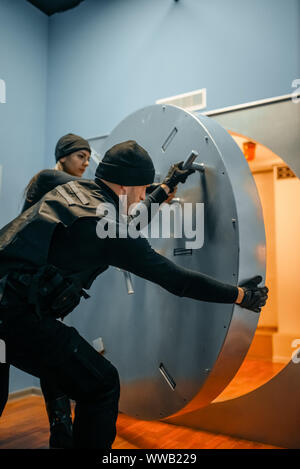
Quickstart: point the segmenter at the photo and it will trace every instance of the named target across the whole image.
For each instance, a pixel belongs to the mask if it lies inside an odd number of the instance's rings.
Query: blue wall
[[[0,163],[3,167],[2,188],[0,195],[0,227],[18,213],[21,201],[22,191],[34,173],[43,166],[45,151],[46,101],[47,72],[48,20],[46,16],[27,2],[18,0],[0,0],[0,78],[5,81],[7,94],[6,99],[6,104],[0,104]]]
[[[51,155],[55,142],[59,136],[71,129],[88,137],[109,133],[120,120],[136,109],[154,103],[156,99],[204,87],[208,93],[208,110],[292,92],[291,81],[300,76],[299,49],[299,17],[300,13],[299,0],[180,0],[177,4],[172,0],[86,0],[77,8],[61,15],[54,15],[50,20],[49,39],[49,67],[47,156]]]
[[[0,104],[0,164],[2,168],[2,186],[0,194],[0,228],[18,214],[22,203],[22,193],[31,176],[44,166],[45,143],[46,107],[47,64],[48,30],[48,18],[43,14],[25,1],[15,0],[0,0],[0,78],[6,82],[6,104]],[[16,370],[12,370],[11,377],[11,390],[32,386],[33,378]]]

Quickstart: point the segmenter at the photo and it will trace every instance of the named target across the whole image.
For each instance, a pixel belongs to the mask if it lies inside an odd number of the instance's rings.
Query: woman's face
[[[81,177],[88,166],[89,166],[90,154],[87,150],[79,150],[69,155],[64,157],[59,160],[61,163],[65,172],[69,173],[69,174],[77,177]]]

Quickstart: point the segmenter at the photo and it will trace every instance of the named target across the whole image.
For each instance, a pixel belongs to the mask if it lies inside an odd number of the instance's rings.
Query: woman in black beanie
[[[91,153],[90,145],[89,145],[88,141],[79,136],[72,134],[67,134],[59,139],[56,146],[55,152],[56,164],[55,169],[65,172],[73,176],[82,177],[85,170],[88,166]]]
[[[88,141],[77,135],[73,134],[67,134],[59,139],[56,145],[55,152],[56,165],[54,169],[43,170],[36,174],[30,181],[26,187],[24,192],[25,196],[25,202],[22,211],[24,211],[32,205],[40,200],[41,196],[53,189],[53,180],[55,179],[57,185],[68,182],[66,179],[66,174],[70,175],[70,180],[74,179],[74,177],[82,177],[84,172],[89,165],[89,162],[91,154],[91,149]],[[40,184],[36,184],[38,180]]]

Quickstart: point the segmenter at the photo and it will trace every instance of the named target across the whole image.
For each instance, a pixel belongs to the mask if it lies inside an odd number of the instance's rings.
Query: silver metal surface
[[[216,433],[220,433],[288,448],[300,448],[300,405],[299,401],[300,389],[300,364],[291,361],[285,368],[268,382],[255,390],[237,398],[219,402],[212,403],[206,407],[182,416],[166,419],[168,423],[183,425]]]
[[[93,330],[97,333],[98,328],[106,344],[106,357],[118,368],[121,381],[120,411],[144,419],[158,419],[189,412],[209,404],[229,383],[239,368],[249,347],[260,315],[234,305],[209,303],[176,297],[154,284],[133,275],[135,295],[128,295],[121,284],[120,276],[115,269],[110,269],[95,283],[93,308],[98,312],[93,318]],[[234,285],[255,275],[265,276],[265,236],[262,212],[257,190],[245,158],[229,134],[217,123],[205,116],[197,117],[177,107],[154,105],[140,110],[124,119],[103,143],[101,149],[102,155],[115,144],[133,138],[148,151],[153,159],[157,174],[166,175],[170,165],[183,160],[194,150],[199,153],[206,172],[195,172],[184,185],[179,185],[176,196],[184,203],[204,203],[204,246],[198,249],[185,249],[185,238],[149,239],[154,249],[180,265],[209,275],[221,281]],[[101,289],[103,282],[110,285],[110,289]],[[193,209],[193,222],[197,221]]]
[[[226,108],[222,111],[215,111],[217,115],[213,115],[214,111],[211,111],[212,118],[225,128],[251,138],[260,143],[266,146],[270,149],[287,163],[300,179],[300,159],[299,155],[300,141],[300,102],[297,103],[293,102],[291,96],[284,101],[270,102],[264,105],[254,106],[250,108],[245,108],[231,110]]]
[[[212,110],[201,112],[207,116],[214,117],[219,114],[223,114],[229,112],[233,112],[241,110],[273,104],[285,101],[291,101],[299,96],[299,93],[294,93],[289,94],[277,96],[275,97],[258,100],[240,104]]]
[[[181,203],[182,203],[182,200],[180,198],[176,197],[175,196],[172,200],[171,198],[170,204]]]

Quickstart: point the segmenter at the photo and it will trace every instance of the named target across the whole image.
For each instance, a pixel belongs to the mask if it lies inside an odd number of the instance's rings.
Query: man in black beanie
[[[125,195],[127,207],[124,207],[126,213],[130,206],[145,199],[146,193],[150,194],[155,189],[162,186],[157,184],[153,184],[155,173],[155,169],[152,160],[146,150],[140,146],[133,140],[114,145],[109,151],[107,151],[97,168],[95,175],[95,180],[99,185],[103,182],[115,192],[119,196]],[[159,203],[166,201],[167,186],[163,186],[163,190],[158,191],[154,194],[155,200]],[[184,180],[194,171],[190,170],[185,172]],[[155,202],[152,195],[150,203]]]
[[[7,345],[7,362],[37,377],[51,379],[70,398],[76,402],[73,436],[74,448],[110,449],[115,437],[120,387],[118,373],[115,367],[84,340],[75,329],[56,320],[64,317],[74,309],[82,297],[88,296],[85,290],[90,288],[94,279],[110,266],[119,267],[157,284],[177,296],[218,303],[238,303],[242,307],[258,312],[266,304],[268,289],[257,285],[263,280],[257,275],[241,286],[226,284],[201,273],[183,268],[153,250],[145,237],[134,238],[117,236],[102,238],[97,235],[97,226],[102,217],[100,208],[109,204],[119,211],[119,200],[122,195],[128,195],[127,214],[130,203],[142,202],[149,213],[152,203],[163,203],[179,183],[184,183],[193,170],[182,168],[182,162],[173,165],[165,179],[146,197],[146,187],[154,182],[154,166],[147,152],[133,140],[116,145],[107,152],[97,169],[95,181],[76,179],[66,174],[66,183],[58,186],[43,196],[41,200],[27,210],[0,231],[0,289],[2,296],[0,303],[0,336]],[[131,222],[133,215],[128,217]]]
[[[134,141],[128,141],[126,142],[114,145],[111,149],[106,152],[103,159],[98,166],[95,174],[96,178],[107,180],[114,183],[126,186],[139,186],[151,184],[154,182],[155,170],[152,160],[146,150],[140,146]]]

